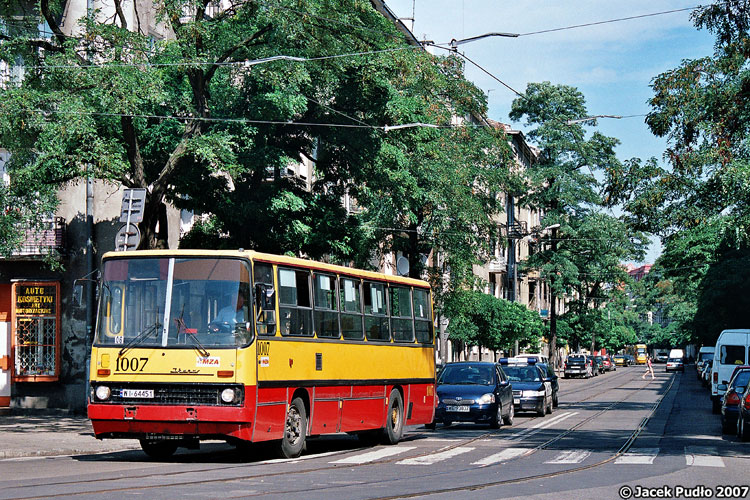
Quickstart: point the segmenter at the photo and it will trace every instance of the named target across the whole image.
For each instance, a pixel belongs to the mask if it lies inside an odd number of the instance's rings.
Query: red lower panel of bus
[[[283,436],[287,406],[296,388],[262,388],[257,390],[257,405],[255,387],[248,386],[246,392],[245,407],[127,405],[89,404],[88,411],[95,433],[98,438],[117,437],[139,437],[145,434],[154,434],[212,436],[225,436],[255,442],[278,439]],[[386,398],[390,394],[391,386],[343,386],[304,388],[307,393],[309,434],[315,435],[383,428],[386,419],[387,405]],[[407,426],[432,422],[434,408],[434,386],[430,384],[414,384],[402,387]]]

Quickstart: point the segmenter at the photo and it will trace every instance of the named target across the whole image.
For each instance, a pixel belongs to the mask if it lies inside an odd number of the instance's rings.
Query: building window
[[[16,282],[12,288],[12,346],[14,362],[13,380],[20,382],[42,382],[57,381],[59,377],[60,347],[59,282]]]

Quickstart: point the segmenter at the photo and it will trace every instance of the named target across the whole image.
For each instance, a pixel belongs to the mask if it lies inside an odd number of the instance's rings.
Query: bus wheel
[[[306,439],[306,430],[307,426],[305,405],[300,397],[293,399],[287,411],[285,424],[284,435],[280,442],[279,453],[282,458],[295,458],[301,455],[304,448]]]
[[[176,441],[154,440],[141,439],[140,444],[143,451],[151,458],[159,460],[167,459],[173,455],[178,447]]]
[[[404,424],[404,407],[402,397],[397,389],[393,389],[389,398],[388,412],[386,418],[385,428],[383,434],[384,444],[397,444],[402,437]]]

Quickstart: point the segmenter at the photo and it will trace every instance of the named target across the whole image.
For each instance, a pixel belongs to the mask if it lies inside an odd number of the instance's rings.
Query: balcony
[[[25,239],[20,249],[16,251],[14,251],[11,258],[15,259],[29,257],[41,257],[53,251],[63,252],[65,241],[65,223],[62,217],[48,218],[41,229],[27,229]]]

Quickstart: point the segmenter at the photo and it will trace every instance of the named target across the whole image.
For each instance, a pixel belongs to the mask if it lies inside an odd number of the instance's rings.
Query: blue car
[[[723,389],[726,391],[722,400],[721,411],[721,424],[723,433],[729,433],[735,430],[740,409],[739,406],[741,397],[750,381],[750,369],[740,369],[734,373],[728,385]]]
[[[500,363],[512,386],[515,411],[535,411],[540,417],[553,412],[554,399],[552,387],[553,379],[542,367],[534,363],[514,363],[510,360],[501,359]]]
[[[498,428],[501,424],[512,425],[515,413],[511,386],[502,368],[491,362],[457,362],[445,364],[438,377],[436,390],[439,400],[433,423],[426,426],[433,429],[438,421],[447,426],[454,422],[469,422],[487,424],[492,428]]]

